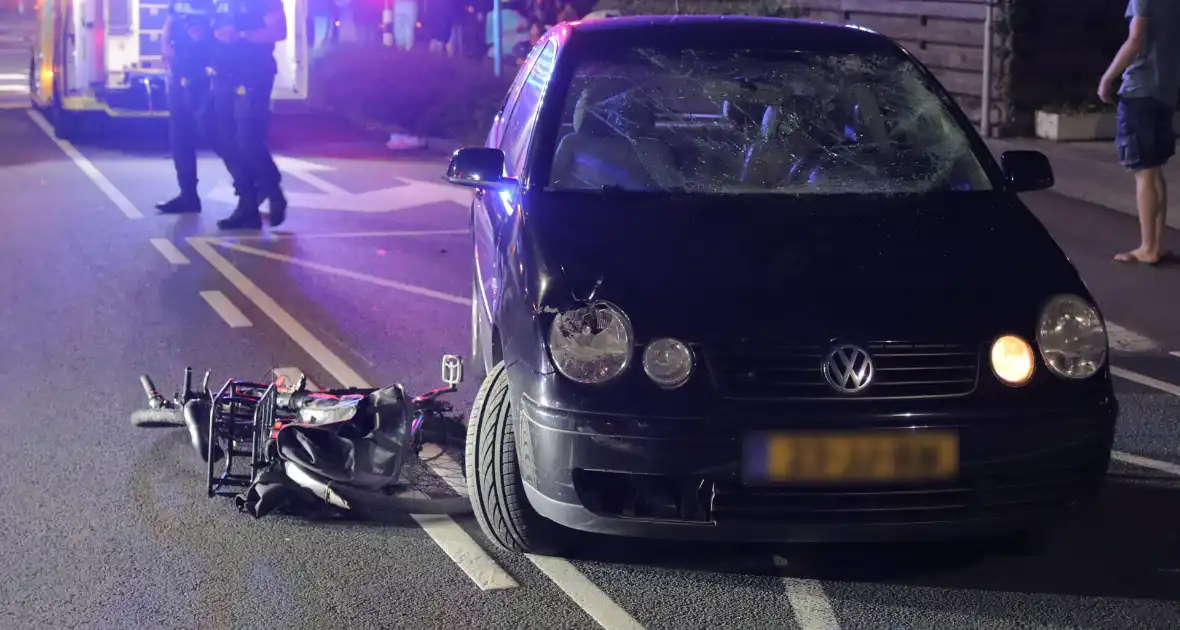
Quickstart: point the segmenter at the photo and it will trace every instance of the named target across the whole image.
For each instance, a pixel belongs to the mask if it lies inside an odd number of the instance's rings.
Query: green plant
[[[1047,104],[1038,108],[1041,112],[1067,115],[1078,114],[1111,113],[1116,110],[1116,106],[1112,104],[1106,104],[1096,100],[1084,100],[1082,101],[1066,101]]]
[[[310,98],[313,105],[365,123],[379,125],[389,130],[429,137],[441,137],[467,142],[482,142],[513,78],[515,68],[506,65],[503,77],[495,77],[490,61],[448,57],[423,51],[406,52],[373,44],[350,44],[331,49],[312,66],[310,76]]]

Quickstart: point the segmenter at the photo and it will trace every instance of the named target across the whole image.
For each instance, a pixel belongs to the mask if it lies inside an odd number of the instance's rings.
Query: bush
[[[329,50],[313,64],[310,73],[310,99],[312,104],[368,124],[377,124],[395,131],[426,137],[440,137],[466,142],[483,143],[493,118],[506,95],[517,68],[509,63],[503,66],[503,76],[495,77],[490,60],[456,59],[423,51],[406,52],[374,44],[344,44]]]
[[[797,0],[599,0],[593,10],[617,10],[626,15],[649,15],[672,14],[690,15],[698,14],[749,15],[758,16],[788,18],[806,17],[806,11],[798,6]]]

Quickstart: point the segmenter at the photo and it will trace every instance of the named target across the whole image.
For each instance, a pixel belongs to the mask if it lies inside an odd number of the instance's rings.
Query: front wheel
[[[60,140],[69,141],[77,139],[81,133],[82,123],[82,118],[80,113],[67,110],[62,107],[59,101],[55,100],[52,112],[52,123],[55,136]]]
[[[511,552],[556,556],[568,552],[574,541],[574,532],[539,515],[528,502],[519,470],[514,429],[516,417],[512,410],[508,379],[505,364],[501,361],[495,365],[484,380],[474,400],[467,428],[466,449],[466,477],[468,492],[476,518],[485,535],[498,546]]]

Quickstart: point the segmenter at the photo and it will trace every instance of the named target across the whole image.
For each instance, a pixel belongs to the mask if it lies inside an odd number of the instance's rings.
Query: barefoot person
[[[1176,0],[1130,0],[1125,15],[1130,21],[1129,35],[1100,81],[1097,94],[1104,103],[1113,103],[1116,84],[1121,78],[1118,94],[1116,142],[1120,163],[1135,175],[1136,195],[1141,231],[1141,243],[1136,249],[1115,255],[1115,260],[1121,262],[1155,264],[1165,255],[1160,242],[1167,212],[1167,187],[1161,168],[1175,154],[1176,145],[1173,121],[1180,89],[1180,3]]]

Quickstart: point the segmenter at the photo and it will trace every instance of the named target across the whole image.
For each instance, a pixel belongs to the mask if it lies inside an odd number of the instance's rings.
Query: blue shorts
[[[1120,98],[1117,108],[1117,128],[1116,143],[1120,163],[1128,169],[1133,171],[1158,167],[1164,165],[1176,153],[1176,142],[1173,124],[1175,109],[1153,98],[1148,97]]]

